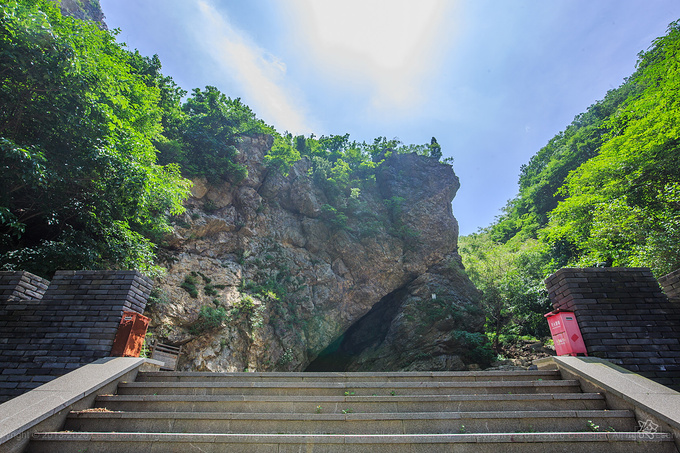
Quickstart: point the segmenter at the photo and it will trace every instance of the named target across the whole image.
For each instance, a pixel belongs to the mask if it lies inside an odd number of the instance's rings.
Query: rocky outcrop
[[[180,218],[162,253],[168,271],[151,300],[152,332],[163,341],[183,345],[180,369],[215,371],[332,369],[365,370],[456,370],[484,360],[478,349],[483,318],[477,306],[479,295],[465,275],[457,253],[457,225],[450,206],[460,183],[449,165],[416,154],[394,155],[385,161],[359,192],[337,194],[311,175],[312,163],[303,157],[285,176],[262,165],[264,156],[273,143],[270,136],[244,138],[238,158],[248,169],[248,177],[236,187],[227,183],[212,187],[203,180],[194,181],[192,196],[187,203],[187,212]]]
[[[60,7],[62,14],[83,20],[96,22],[101,29],[108,29],[104,21],[104,17],[99,0],[52,0],[60,5]]]

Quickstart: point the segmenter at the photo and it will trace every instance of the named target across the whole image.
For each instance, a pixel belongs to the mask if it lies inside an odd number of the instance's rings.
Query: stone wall
[[[15,272],[0,272],[0,301],[14,301],[41,300],[49,284],[49,281],[29,273],[21,271]]]
[[[153,282],[135,271],[58,271],[50,282],[26,272],[0,272],[0,402],[5,401],[92,361],[109,355],[123,311],[143,312]]]
[[[574,311],[589,355],[604,358],[665,385],[680,389],[680,306],[669,301],[648,268],[588,268],[580,269],[566,268],[558,271],[545,281],[553,306],[557,309]]]
[[[680,269],[675,271],[664,276],[659,279],[659,283],[667,297],[673,302],[680,303]]]

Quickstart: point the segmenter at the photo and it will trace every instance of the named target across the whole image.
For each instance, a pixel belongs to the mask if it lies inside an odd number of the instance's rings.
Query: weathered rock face
[[[62,13],[62,14],[70,16],[78,19],[92,21],[96,22],[101,29],[108,29],[104,21],[104,17],[99,0],[90,0],[86,1],[78,0],[51,0],[59,3]]]
[[[477,307],[479,294],[465,276],[457,252],[457,224],[451,212],[451,202],[460,183],[450,167],[433,159],[412,154],[392,156],[377,170],[376,179],[352,197],[334,198],[337,210],[330,209],[331,197],[310,175],[310,162],[304,158],[292,167],[287,177],[262,165],[263,157],[272,144],[271,136],[244,138],[238,159],[248,167],[248,178],[236,187],[227,183],[214,187],[201,180],[195,181],[186,214],[179,220],[164,252],[168,273],[159,282],[160,296],[152,301],[152,332],[163,341],[184,345],[179,367],[188,370],[225,371],[304,370],[314,361],[310,369],[394,370],[403,369],[463,369],[478,359],[470,352],[471,340],[482,327],[483,319]],[[346,222],[339,212],[347,213]]]

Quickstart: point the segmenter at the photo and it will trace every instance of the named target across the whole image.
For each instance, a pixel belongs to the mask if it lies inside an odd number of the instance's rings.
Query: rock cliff
[[[108,29],[104,21],[104,15],[99,0],[51,0],[59,4],[62,14],[83,20],[96,22],[101,29]]]
[[[238,158],[248,169],[248,177],[238,185],[210,185],[203,179],[194,180],[193,195],[162,252],[168,272],[159,281],[150,305],[153,335],[165,342],[184,345],[179,369],[204,371],[329,370],[459,370],[488,359],[481,345],[483,317],[478,307],[479,294],[465,275],[457,251],[457,224],[450,205],[460,184],[451,167],[435,159],[412,154],[392,155],[376,170],[375,178],[338,209],[332,208],[329,193],[310,174],[311,162],[303,157],[284,175],[263,165],[263,158],[272,144],[271,137],[262,135],[243,139]]]

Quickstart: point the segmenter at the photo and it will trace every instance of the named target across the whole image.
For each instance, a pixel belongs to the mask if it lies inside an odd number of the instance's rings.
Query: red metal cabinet
[[[575,316],[573,312],[556,310],[545,315],[548,321],[550,329],[557,355],[570,355],[575,356],[581,354],[587,356],[587,351]]]
[[[149,322],[149,318],[135,312],[124,311],[120,322],[111,352],[111,356],[138,357],[141,351]]]

